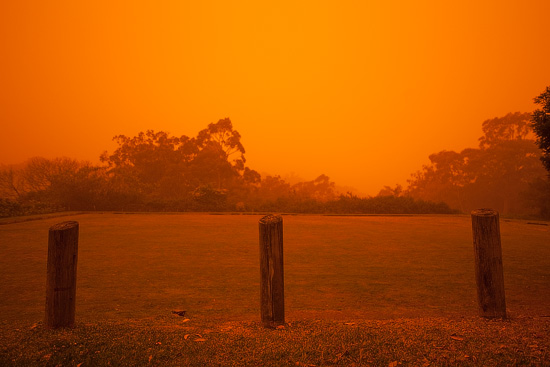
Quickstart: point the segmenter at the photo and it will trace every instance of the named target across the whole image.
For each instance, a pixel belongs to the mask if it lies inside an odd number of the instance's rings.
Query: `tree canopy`
[[[117,135],[113,139],[118,145],[112,152],[104,152],[100,158],[102,164],[96,165],[67,158],[50,159],[35,157],[22,165],[0,167],[0,216],[5,216],[63,210],[181,211],[234,211],[328,213],[453,213],[455,208],[463,212],[482,207],[491,207],[505,214],[535,214],[532,208],[538,208],[541,215],[550,216],[550,183],[544,179],[545,171],[539,160],[542,151],[537,147],[529,113],[511,113],[484,122],[478,148],[469,148],[459,152],[445,150],[429,156],[430,163],[412,175],[407,188],[385,186],[376,197],[359,197],[353,194],[339,192],[338,187],[326,174],[320,174],[314,179],[291,184],[277,175],[262,175],[246,165],[245,152],[240,133],[234,129],[231,120],[226,118],[210,124],[195,136],[172,136],[169,132],[149,130],[133,136]],[[547,97],[540,97],[541,104],[547,103]]]
[[[428,156],[431,163],[412,175],[405,194],[431,201],[443,201],[464,212],[483,207],[491,207],[505,214],[528,214],[532,212],[533,205],[525,199],[532,183],[545,174],[539,160],[541,153],[535,143],[529,114],[516,112],[502,117],[487,120],[482,124],[483,136],[479,138],[479,149],[468,148],[460,152],[443,151]]]
[[[268,175],[264,177],[246,165],[245,152],[239,132],[234,129],[230,119],[225,118],[210,124],[194,137],[184,136],[173,136],[164,131],[147,130],[134,136],[117,135],[113,139],[118,145],[112,153],[104,152],[100,158],[102,165],[95,165],[66,158],[47,159],[36,157],[19,167],[0,167],[0,216],[6,216],[62,210],[201,211],[264,211],[321,213],[327,212],[346,213],[409,213],[452,212],[446,204],[434,204],[412,199],[398,198],[392,196],[381,198],[363,198],[338,193],[335,183],[326,175],[322,174],[313,180],[298,182],[292,185],[277,175]]]
[[[546,90],[534,99],[535,104],[539,105],[540,108],[536,109],[531,116],[532,127],[537,137],[537,144],[543,153],[541,159],[547,171],[550,173],[550,85]]]

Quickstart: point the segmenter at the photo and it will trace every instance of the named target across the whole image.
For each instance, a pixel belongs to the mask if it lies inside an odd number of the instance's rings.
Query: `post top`
[[[50,227],[50,231],[60,231],[69,229],[77,227],[76,228],[80,227],[79,226],[79,223],[76,221],[66,221],[54,225]]]
[[[283,218],[279,215],[277,215],[269,214],[260,219],[259,223],[260,222],[262,224],[266,224],[282,222]]]
[[[498,216],[498,212],[495,210],[487,208],[483,208],[481,209],[477,209],[472,211],[471,214],[473,216],[484,216],[482,217],[491,216]]]

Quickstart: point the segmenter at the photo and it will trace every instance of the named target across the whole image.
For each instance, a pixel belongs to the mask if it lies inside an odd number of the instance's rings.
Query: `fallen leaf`
[[[188,318],[186,318],[181,321],[184,323],[190,321],[190,319]]]
[[[347,350],[346,350],[342,352],[337,354],[337,356],[338,360],[342,358],[344,356],[348,354],[349,354]]]
[[[84,364],[83,363],[79,363],[79,365],[78,363],[76,367],[80,367]]]
[[[451,339],[459,341],[463,341],[465,339],[462,337],[458,336],[455,334],[454,334],[450,336]]]
[[[148,363],[150,363],[153,357],[151,354],[148,359]]]
[[[389,363],[388,367],[397,367],[398,363],[397,361],[392,361],[394,362]]]
[[[285,329],[285,326],[283,325],[279,325],[275,328],[280,330],[282,329]]]
[[[198,338],[193,341],[198,342],[204,342],[207,340],[203,338]]]
[[[357,323],[353,322],[345,322],[344,325],[354,325]]]
[[[190,337],[195,337],[194,341],[203,341],[205,340],[201,334],[185,334],[184,337],[185,340],[192,338]]]

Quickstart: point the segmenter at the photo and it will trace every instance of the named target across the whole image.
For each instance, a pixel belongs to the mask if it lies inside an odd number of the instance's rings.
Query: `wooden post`
[[[475,273],[476,279],[479,310],[480,316],[488,318],[506,318],[506,308],[501,243],[498,212],[490,209],[479,209],[471,212],[473,239],[475,259]]]
[[[283,221],[281,216],[269,215],[260,219],[259,224],[260,254],[260,268],[261,278],[260,282],[261,294],[261,319],[264,326],[273,328],[285,324],[284,307],[284,283],[283,260]]]
[[[70,327],[74,327],[75,317],[76,279],[78,246],[79,224],[75,221],[67,221],[52,226],[49,230],[48,249],[47,272],[46,298],[45,317],[45,326],[49,328]]]

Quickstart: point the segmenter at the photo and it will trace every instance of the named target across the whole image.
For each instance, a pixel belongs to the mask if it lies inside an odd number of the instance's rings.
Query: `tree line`
[[[362,198],[349,193],[340,194],[328,176],[321,174],[315,180],[299,182],[292,185],[277,175],[261,177],[259,173],[246,165],[245,149],[241,142],[241,136],[233,127],[232,122],[226,118],[210,124],[193,138],[184,135],[180,137],[172,136],[166,132],[149,130],[132,137],[121,135],[114,137],[118,147],[111,153],[104,152],[100,158],[101,164],[97,165],[68,158],[49,159],[37,157],[31,159],[21,166],[5,166],[0,171],[0,207],[2,216],[9,216],[65,210],[152,211],[232,211],[334,213],[449,213],[454,212],[445,204],[407,198],[390,197]]]
[[[486,120],[482,126],[484,134],[479,140],[479,147],[465,149],[460,152],[450,151],[443,151],[429,155],[430,163],[412,175],[403,194],[416,198],[436,201],[440,200],[463,212],[469,212],[474,209],[484,207],[495,209],[504,214],[549,216],[550,188],[545,169],[541,163],[541,150],[537,147],[530,121],[531,116],[526,113],[510,113],[503,117]]]
[[[384,187],[376,197],[362,197],[349,193],[340,193],[328,176],[321,174],[314,180],[300,182],[292,185],[277,175],[263,176],[246,165],[245,152],[240,136],[228,118],[210,124],[195,137],[173,136],[166,132],[149,130],[132,137],[121,135],[114,137],[117,147],[112,153],[105,152],[100,156],[101,165],[67,158],[48,159],[36,157],[19,166],[1,166],[0,171],[0,216],[11,216],[65,210],[132,211],[220,211],[381,214],[400,213],[466,213],[475,208],[491,207],[505,214],[550,217],[550,182],[545,167],[550,173],[550,87],[534,100],[541,108],[530,114],[517,112],[484,121],[478,148],[469,148],[459,152],[445,150],[429,156],[430,163],[411,175],[407,186]]]
[[[479,147],[465,149],[460,152],[450,151],[443,151],[429,155],[430,163],[412,175],[405,191],[397,187],[399,194],[425,200],[442,201],[463,212],[469,212],[474,209],[484,207],[493,208],[504,214],[512,215],[535,216],[550,219],[550,86],[533,100],[538,107],[532,114],[524,113],[510,113],[505,116],[484,121],[482,125],[483,136],[479,138]]]

